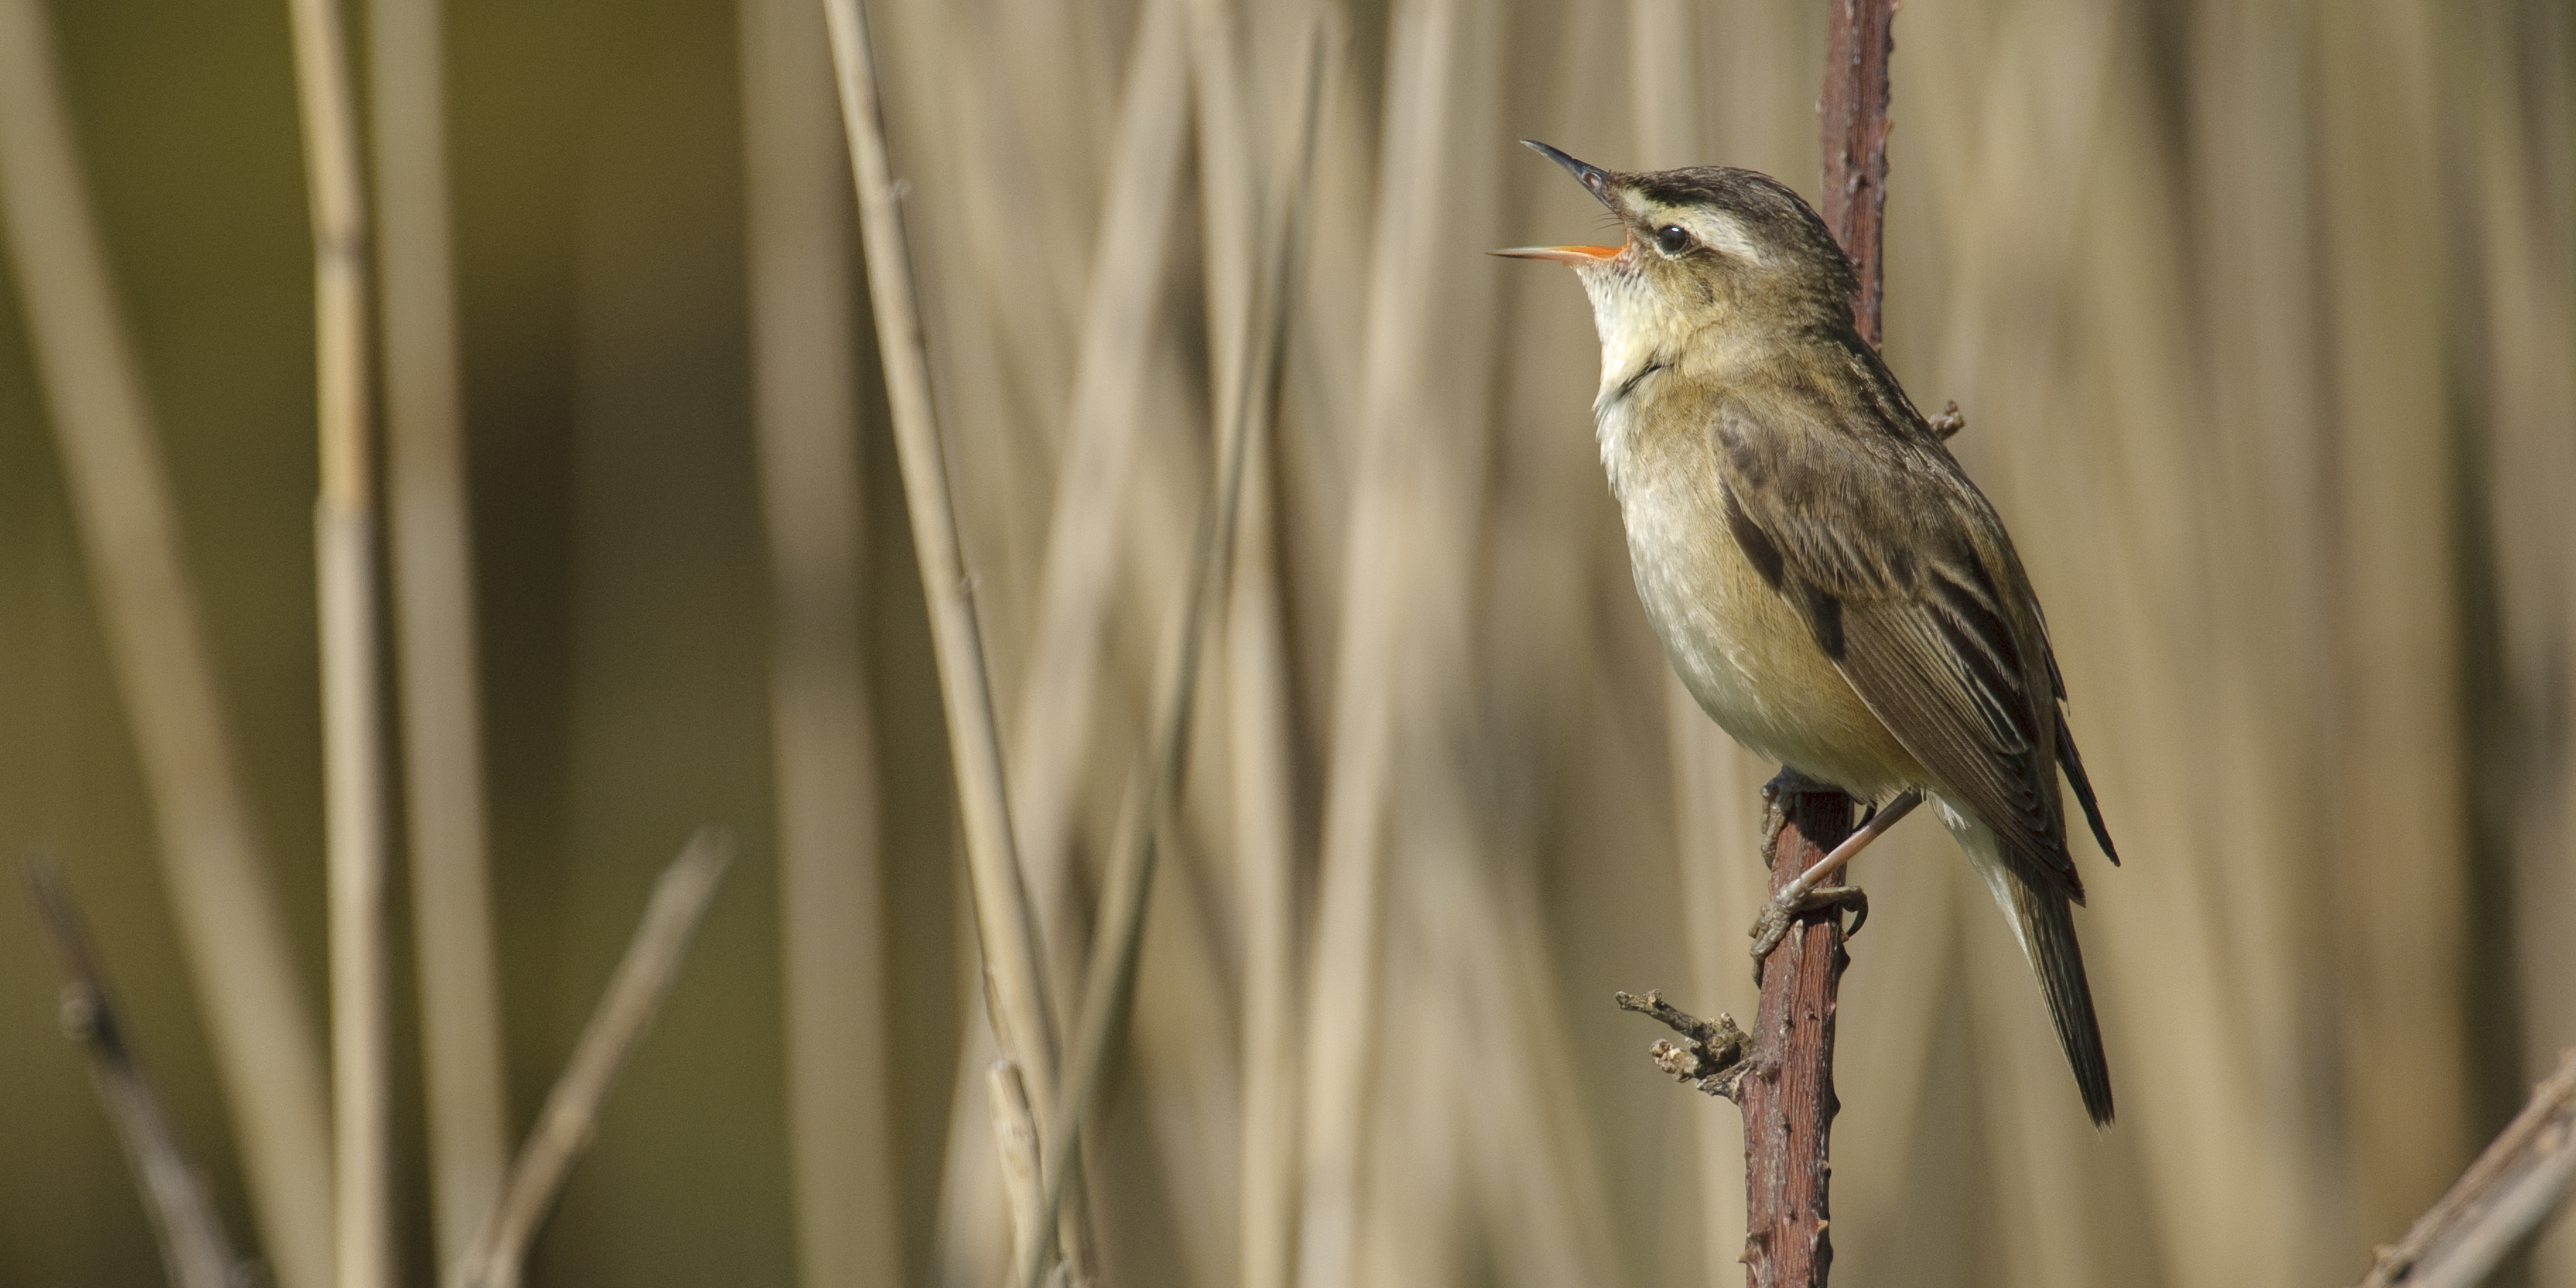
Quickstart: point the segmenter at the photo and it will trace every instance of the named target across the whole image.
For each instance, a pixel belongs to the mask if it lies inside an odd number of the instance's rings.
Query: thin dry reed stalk
[[[506,1087],[489,883],[472,553],[460,396],[446,150],[443,10],[440,0],[371,0],[368,22],[385,389],[386,489],[402,718],[404,794],[430,1157],[432,1225],[438,1265],[458,1258],[496,1196],[508,1162]]]
[[[518,1288],[526,1252],[572,1166],[595,1133],[599,1110],[630,1052],[651,1021],[679,970],[691,939],[732,858],[732,836],[721,828],[702,826],[660,876],[626,950],[513,1163],[498,1198],[461,1259],[448,1270],[455,1288]]]
[[[1000,1049],[1022,1072],[1042,1140],[1051,1136],[1047,1113],[1058,1081],[1058,1038],[1043,973],[1045,958],[1013,837],[1004,773],[975,607],[962,559],[931,389],[928,359],[903,225],[887,156],[886,133],[865,16],[857,0],[824,0],[841,110],[850,153],[880,355],[938,662],[983,961]],[[1079,1229],[1078,1212],[1070,1212],[1059,1238],[1077,1266],[1089,1242]]]
[[[347,42],[336,0],[290,0],[315,256],[317,414],[321,486],[316,519],[329,907],[335,1263],[339,1288],[374,1288],[392,1283],[391,1073],[386,910],[389,838],[378,548],[369,331],[368,235],[356,103]]]
[[[755,441],[772,581],[771,735],[776,786],[790,1155],[800,1282],[824,1288],[903,1282],[888,1103],[888,1019],[877,774],[862,639],[864,533],[849,201],[820,11],[808,0],[745,0],[740,9]]]
[[[211,1040],[268,1263],[283,1288],[322,1288],[331,1282],[329,1129],[323,1062],[235,755],[194,593],[181,561],[178,522],[139,365],[126,337],[74,146],[43,8],[32,0],[6,0],[0,10],[0,189],[14,277],[126,715],[148,790],[162,875]]]
[[[2576,1049],[2562,1052],[2555,1072],[2535,1088],[2521,1111],[2396,1245],[2378,1249],[2362,1288],[2471,1288],[2481,1282],[2540,1225],[2550,1220],[2561,1208],[2576,1177]]]

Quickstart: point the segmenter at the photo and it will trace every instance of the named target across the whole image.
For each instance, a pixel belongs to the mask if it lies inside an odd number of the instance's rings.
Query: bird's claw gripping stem
[[[1855,921],[1844,933],[1846,937],[1856,932],[1867,917],[1867,897],[1856,887],[1845,885],[1824,886],[1860,851],[1918,806],[1924,798],[1918,790],[1901,794],[1873,812],[1866,823],[1821,860],[1805,870],[1773,897],[1749,932],[1756,941],[1751,953],[1756,961],[1756,980],[1761,978],[1761,962],[1787,933],[1793,920],[1800,914],[1825,908],[1854,907]]]
[[[1756,982],[1760,981],[1763,961],[1788,933],[1796,919],[1804,914],[1831,909],[1849,909],[1853,919],[1843,932],[1846,939],[1857,933],[1868,917],[1868,899],[1861,887],[1838,885],[1798,889],[1795,885],[1776,896],[1765,907],[1748,933],[1755,941],[1751,950],[1756,966]]]

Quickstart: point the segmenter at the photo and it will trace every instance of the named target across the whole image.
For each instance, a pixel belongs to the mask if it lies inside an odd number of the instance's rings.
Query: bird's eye
[[[1666,225],[1655,233],[1656,246],[1665,257],[1677,257],[1690,248],[1692,241],[1690,234],[1678,225]]]

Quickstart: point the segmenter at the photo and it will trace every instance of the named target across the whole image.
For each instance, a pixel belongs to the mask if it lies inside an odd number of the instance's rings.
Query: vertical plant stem
[[[1800,918],[1764,961],[1752,1073],[1739,1086],[1746,1145],[1746,1275],[1751,1288],[1822,1288],[1831,1269],[1828,1147],[1839,1104],[1833,1087],[1832,1062],[1840,978],[1847,964],[1839,909]],[[1895,0],[1832,0],[1823,95],[1823,217],[1854,262],[1861,283],[1853,310],[1860,334],[1872,345],[1879,343],[1889,61]],[[1848,796],[1784,769],[1768,788],[1772,836],[1765,854],[1775,895],[1840,843],[1852,830],[1853,802]]]
[[[864,530],[849,204],[821,12],[810,0],[742,0],[740,8],[754,426],[772,586],[771,742],[776,786],[788,1121],[799,1281],[814,1288],[854,1288],[904,1282],[892,1167],[878,785],[862,641]]]
[[[178,520],[138,362],[126,336],[78,162],[41,2],[0,0],[0,202],[13,274],[131,734],[150,797],[162,878],[205,1020],[252,1198],[264,1255],[282,1288],[325,1288],[331,1281],[329,1125],[322,1055],[233,748],[192,586],[182,567]]]
[[[1823,161],[1822,216],[1849,256],[1860,284],[1853,309],[1861,336],[1874,347],[1880,342],[1883,277],[1882,252],[1888,130],[1889,72],[1895,4],[1887,0],[1827,0],[1831,7],[1826,68],[1820,104]]]
[[[439,1266],[458,1258],[498,1192],[508,1161],[508,1115],[489,884],[471,536],[460,398],[445,131],[443,8],[440,0],[371,0],[369,14],[387,440],[386,480],[414,939],[420,999],[434,1245]]]
[[[353,85],[344,30],[335,0],[291,0],[315,256],[318,421],[321,488],[316,517],[329,903],[335,1261],[339,1288],[373,1288],[391,1283],[390,1110],[385,925],[387,841],[376,506],[371,438],[366,217]]]
[[[1847,959],[1839,909],[1799,918],[1764,963],[1751,1072],[1737,1086],[1745,1133],[1747,1199],[1745,1261],[1748,1288],[1822,1288],[1831,1266],[1828,1156],[1831,1124],[1840,1106],[1831,1080],[1839,981]],[[1852,830],[1851,798],[1785,770],[1765,789],[1777,828],[1766,855],[1775,894],[1839,844]]]
[[[849,151],[883,372],[933,637],[965,832],[969,874],[997,1042],[1021,1072],[1042,1139],[1050,1139],[1058,1062],[1056,1026],[1041,973],[1043,953],[1014,842],[990,689],[972,593],[964,568],[931,391],[928,358],[894,182],[866,19],[858,0],[823,0]]]

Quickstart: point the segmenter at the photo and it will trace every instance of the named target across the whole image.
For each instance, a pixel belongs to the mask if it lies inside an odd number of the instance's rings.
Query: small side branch
[[[2378,1249],[2374,1266],[2361,1282],[2361,1288],[2462,1288],[2482,1281],[2493,1266],[2562,1205],[2576,1176],[2576,1048],[2563,1053],[2558,1070],[2536,1087],[2525,1107],[2397,1245]]]
[[[182,1152],[158,1096],[123,1035],[102,970],[93,951],[82,918],[52,863],[38,857],[27,862],[24,878],[49,950],[63,977],[60,1016],[66,1035],[82,1045],[88,1057],[94,1084],[123,1145],[161,1245],[164,1262],[175,1288],[228,1288],[247,1279],[250,1269],[238,1258],[199,1177]]]
[[[638,928],[509,1173],[496,1206],[451,1278],[459,1288],[517,1288],[525,1252],[574,1161],[592,1139],[599,1109],[631,1049],[659,1007],[732,855],[731,835],[718,827],[701,828],[659,879]]]
[[[1680,1082],[1710,1095],[1735,1101],[1739,1084],[1750,1067],[1753,1041],[1723,1012],[1713,1022],[1698,1019],[1664,1002],[1660,991],[1650,991],[1641,998],[1623,991],[1613,997],[1622,1009],[1648,1015],[1685,1037],[1683,1044],[1658,1039],[1648,1050],[1657,1066]]]

